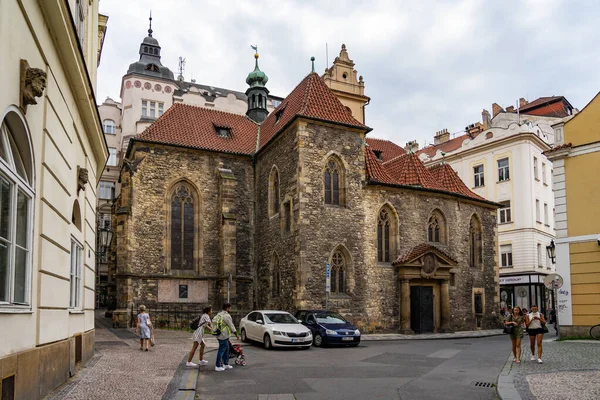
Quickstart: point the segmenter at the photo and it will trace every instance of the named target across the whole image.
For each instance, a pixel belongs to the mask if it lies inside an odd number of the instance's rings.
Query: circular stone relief
[[[152,87],[152,85],[148,82],[147,81],[144,85],[144,87],[146,90],[150,90]]]
[[[166,86],[164,90],[166,93],[171,93],[172,89],[170,86]]]
[[[136,88],[140,88],[141,86],[141,82],[138,80],[137,79],[134,83],[134,85]]]
[[[154,88],[156,92],[157,91],[161,91],[162,90],[162,86],[159,84],[155,84]]]
[[[430,275],[434,273],[436,268],[436,261],[435,257],[431,254],[426,254],[428,255],[425,255],[422,269],[425,274]]]
[[[129,89],[133,86],[132,85],[131,81],[127,81],[125,86],[126,86],[127,89]]]

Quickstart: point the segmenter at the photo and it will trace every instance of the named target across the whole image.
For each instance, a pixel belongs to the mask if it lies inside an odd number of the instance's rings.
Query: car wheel
[[[247,343],[248,341],[248,340],[245,329],[242,329],[241,332],[241,338],[242,342]]]
[[[263,340],[264,348],[268,350],[272,349],[272,345],[270,337],[268,334],[265,334]]]
[[[323,344],[323,339],[321,335],[316,333],[313,339],[313,345],[317,347],[321,347]]]

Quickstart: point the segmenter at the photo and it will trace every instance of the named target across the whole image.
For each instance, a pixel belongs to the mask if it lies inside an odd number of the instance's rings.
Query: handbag
[[[505,325],[503,331],[503,333],[508,334],[512,334],[513,332],[514,326],[512,325]]]
[[[542,329],[544,334],[549,332],[549,330],[547,326],[547,324],[542,324]]]
[[[155,340],[153,332],[152,331],[150,339],[150,343],[151,347],[154,347],[155,345]]]

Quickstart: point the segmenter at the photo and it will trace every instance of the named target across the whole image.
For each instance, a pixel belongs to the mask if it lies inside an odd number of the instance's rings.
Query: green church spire
[[[250,87],[259,86],[265,87],[268,80],[267,75],[261,71],[258,65],[258,61],[259,55],[257,51],[257,46],[250,46],[256,51],[254,56],[255,60],[255,67],[253,71],[249,73],[248,77],[246,78],[246,82]]]

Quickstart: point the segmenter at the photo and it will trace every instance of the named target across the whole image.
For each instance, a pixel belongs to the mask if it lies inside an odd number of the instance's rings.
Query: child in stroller
[[[243,350],[241,345],[239,344],[232,344],[230,340],[229,343],[229,358],[234,358],[235,356],[235,363],[236,365],[245,366],[246,364],[245,355],[243,354]]]

